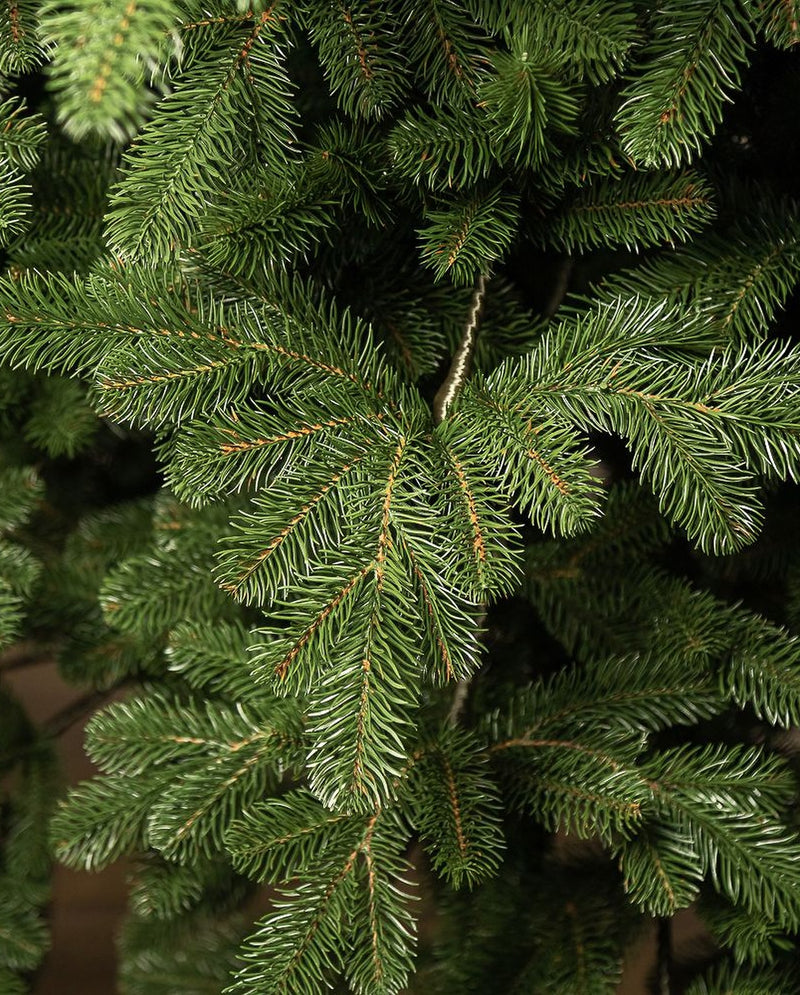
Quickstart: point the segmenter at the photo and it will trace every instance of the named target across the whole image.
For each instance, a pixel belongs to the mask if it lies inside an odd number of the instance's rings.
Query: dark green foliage
[[[563,48],[557,45],[558,57],[545,50],[539,51],[531,32],[524,30],[510,38],[510,53],[498,52],[492,60],[496,75],[480,87],[480,104],[487,111],[488,129],[492,142],[501,145],[503,161],[535,168],[546,158],[550,136],[553,132],[565,134],[575,133],[579,104],[576,94],[565,88],[559,72],[562,67]]]
[[[42,381],[38,394],[31,402],[25,433],[31,443],[52,456],[73,456],[80,450],[89,446],[98,427],[97,417],[87,402],[85,389],[80,383],[62,378],[53,377]]]
[[[236,955],[242,936],[242,923],[230,918],[217,921],[202,915],[193,917],[176,927],[165,929],[163,923],[132,919],[127,923],[121,942],[122,964],[119,978],[126,995],[172,995],[177,989],[184,995],[205,995],[222,990],[236,964]]]
[[[637,248],[688,240],[689,235],[703,228],[713,217],[710,190],[703,178],[692,172],[675,173],[660,172],[656,173],[628,173],[617,179],[597,182],[574,195],[550,221],[546,230],[547,240],[567,251],[584,250],[599,246]]]
[[[759,967],[771,964],[782,952],[792,950],[793,946],[791,935],[777,924],[747,910],[726,901],[719,896],[703,896],[699,909],[704,923],[710,930],[716,942],[732,951],[737,964],[747,963]]]
[[[795,4],[783,2],[779,0],[767,0],[758,4],[754,12],[757,26],[772,43],[779,47],[788,48],[800,42],[800,22]]]
[[[517,204],[515,199],[495,188],[487,191],[479,190],[468,197],[440,204],[436,210],[429,210],[425,216],[429,224],[419,231],[421,261],[433,270],[438,280],[448,275],[456,286],[470,285],[487,265],[503,255],[514,237],[517,220]]]
[[[45,59],[48,47],[44,42],[40,25],[40,6],[32,0],[20,0],[4,7],[0,19],[0,72],[4,75],[17,75],[36,69]]]
[[[393,169],[401,177],[438,190],[445,190],[452,187],[461,188],[489,176],[495,164],[492,139],[488,131],[482,128],[483,120],[472,110],[443,111],[434,108],[429,111],[405,114],[398,122],[389,135],[387,143]]]
[[[43,149],[41,161],[30,177],[36,210],[30,224],[8,248],[11,274],[21,274],[32,269],[44,272],[74,271],[85,272],[105,250],[102,234],[102,223],[109,181],[116,164],[114,152],[98,147],[72,144],[63,139],[51,139]]]
[[[556,860],[550,855],[539,870],[531,871],[513,863],[470,896],[442,895],[441,929],[431,965],[419,973],[413,993],[432,991],[440,995],[493,990],[566,995],[579,991],[602,995],[614,992],[620,979],[624,946],[631,941],[633,915],[618,904],[617,883],[609,874],[588,863]]]
[[[408,63],[413,69],[415,80],[435,102],[455,106],[467,104],[474,96],[481,80],[487,75],[490,52],[487,35],[472,19],[462,6],[449,0],[397,0],[396,8],[404,26],[406,36],[404,49]]]
[[[401,29],[400,21],[394,11],[366,2],[329,2],[317,0],[308,5],[306,16],[310,41],[318,47],[320,60],[331,92],[344,112],[355,118],[381,118],[395,107],[405,95],[410,81],[407,64],[392,47],[392,37]]]
[[[10,166],[25,172],[33,170],[37,165],[45,143],[46,133],[44,122],[38,114],[26,114],[26,104],[23,99],[11,97],[0,106],[0,120],[3,130],[0,139],[0,155]]]
[[[64,679],[89,689],[86,747],[99,772],[60,799],[53,739],[83,715],[59,713],[37,724],[0,688],[0,990],[22,993],[45,954],[50,854],[77,870],[131,857],[131,913],[122,933],[118,984],[123,995],[314,995],[318,992],[535,995],[612,995],[639,925],[695,905],[719,946],[714,960],[687,968],[689,995],[792,995],[800,917],[795,727],[800,724],[800,578],[796,488],[800,463],[800,358],[795,331],[800,260],[794,139],[764,111],[780,92],[783,117],[793,123],[790,51],[798,33],[794,5],[746,0],[536,0],[309,0],[201,5],[193,0],[19,2],[0,14],[0,660],[0,672],[54,657]],[[764,151],[766,134],[787,144],[779,156]]]
[[[225,174],[241,158],[267,153],[274,162],[276,149],[285,150],[292,138],[288,78],[278,56],[284,38],[281,23],[271,7],[210,47],[202,75],[179,81],[173,91],[162,99],[140,137],[135,150],[126,155],[123,176],[113,198],[108,235],[116,251],[136,259],[166,259],[174,254],[175,244],[194,230],[206,199],[225,190]]]
[[[625,66],[631,47],[640,41],[633,4],[625,2],[610,3],[606,0],[566,0],[562,2],[543,0],[526,11],[525,23],[529,26],[532,44],[540,46],[544,43],[569,64],[569,71],[579,78],[585,77],[593,83],[603,83],[616,74]]]
[[[230,992],[303,992],[326,983],[333,973],[344,971],[353,991],[366,992],[395,991],[402,987],[410,970],[414,928],[406,885],[401,878],[407,867],[402,857],[403,838],[390,814],[337,818],[304,793],[260,809],[254,818],[261,841],[257,858],[240,849],[243,839],[252,839],[252,826],[246,834],[234,831],[232,846],[239,868],[262,874],[261,867],[286,881],[300,872],[315,877],[318,884],[281,887],[274,911],[260,922],[258,931],[247,940],[241,952],[246,965],[238,973]]]
[[[796,209],[791,203],[760,200],[734,204],[740,216],[732,227],[722,233],[714,231],[703,233],[684,248],[658,256],[636,269],[614,275],[597,288],[597,295],[610,298],[622,293],[633,298],[670,296],[686,305],[696,305],[706,310],[725,338],[740,342],[766,333],[795,285],[800,265],[799,229]]]
[[[741,69],[746,60],[753,35],[748,16],[754,4],[740,0],[703,0],[690,4],[669,0],[650,13],[650,39],[637,54],[639,72],[622,92],[623,100],[617,118],[625,150],[638,163],[646,167],[682,163],[693,157],[710,137],[721,119],[723,104],[739,84]]]
[[[764,758],[755,750],[728,751],[720,747],[702,749],[696,747],[667,750],[645,766],[645,777],[653,779],[655,816],[689,836],[700,869],[711,876],[714,886],[735,903],[795,930],[800,912],[797,891],[790,883],[798,842],[797,837],[777,820],[790,802],[794,785],[789,771],[773,758]],[[685,861],[687,852],[673,843],[659,848],[659,864],[669,867],[674,860]],[[762,841],[756,848],[749,845],[755,839]],[[665,881],[663,890],[671,890]]]
[[[417,808],[411,818],[430,854],[433,867],[456,888],[464,884],[472,885],[494,874],[501,861],[505,842],[497,819],[498,803],[496,787],[484,772],[485,759],[478,742],[467,735],[448,731],[439,738],[434,748],[427,750],[413,766],[408,787]]]
[[[734,967],[726,965],[718,969],[710,971],[707,975],[694,981],[688,990],[687,995],[770,995],[778,991],[787,995],[794,995],[800,988],[800,984],[794,971],[759,971],[740,966]]]

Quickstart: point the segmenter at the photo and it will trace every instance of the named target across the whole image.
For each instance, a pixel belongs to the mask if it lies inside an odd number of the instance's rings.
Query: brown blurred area
[[[98,874],[75,872],[60,866],[55,868],[51,909],[52,947],[37,977],[33,995],[114,995],[118,990],[114,980],[116,972],[115,935],[124,911],[125,897],[125,868],[121,862]],[[35,722],[47,721],[83,697],[85,692],[65,684],[60,678],[54,663],[46,662],[7,672],[3,676]],[[62,734],[59,741],[59,751],[66,782],[72,784],[92,776],[95,769],[83,751],[83,730],[88,714]]]
[[[80,873],[58,866],[55,870],[51,913],[52,947],[38,976],[32,995],[116,995],[118,989],[115,982],[116,966],[115,937],[124,914],[126,887],[124,862],[120,862],[100,873]],[[37,722],[47,721],[83,697],[83,692],[65,684],[60,678],[54,664],[47,662],[3,673],[15,694],[24,702],[32,719]],[[655,931],[655,927],[647,930],[641,940],[629,953],[618,995],[648,995],[647,979],[655,960]],[[66,782],[72,784],[91,776],[95,770],[82,749],[84,724],[90,713],[70,727],[60,738],[59,749]],[[690,913],[675,918],[673,935],[677,955],[683,946],[691,947],[697,933],[696,923]]]

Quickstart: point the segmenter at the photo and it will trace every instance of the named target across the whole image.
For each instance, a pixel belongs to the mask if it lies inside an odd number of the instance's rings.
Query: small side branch
[[[574,259],[571,255],[567,255],[561,261],[555,276],[552,291],[543,312],[545,318],[550,319],[555,315],[562,303],[567,292],[574,264]]]
[[[52,662],[58,648],[55,644],[49,645],[40,645],[32,644],[22,644],[12,647],[0,656],[0,674],[46,663]]]
[[[488,271],[483,271],[479,277],[472,298],[467,322],[460,345],[453,357],[448,374],[436,394],[433,403],[434,421],[439,425],[446,417],[449,409],[467,377],[470,363],[474,349],[480,317],[484,302]]]
[[[461,679],[456,684],[454,693],[447,721],[449,725],[454,726],[458,724],[460,716],[466,702],[471,682],[465,679]]]
[[[104,690],[94,690],[66,706],[48,719],[40,729],[45,738],[58,738],[108,700],[119,690],[132,682],[125,679]]]

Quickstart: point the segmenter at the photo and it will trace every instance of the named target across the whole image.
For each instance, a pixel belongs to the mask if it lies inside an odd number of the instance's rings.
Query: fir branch
[[[713,543],[715,549],[732,549],[754,540],[762,516],[750,469],[790,472],[797,443],[791,399],[795,390],[786,374],[796,360],[786,348],[776,345],[767,357],[749,350],[712,355],[706,363],[694,365],[687,357],[657,356],[643,350],[630,368],[620,351],[614,359],[606,351],[619,330],[626,325],[631,331],[623,350],[631,356],[654,330],[655,325],[639,324],[633,308],[621,308],[621,302],[585,318],[584,332],[601,332],[594,344],[579,342],[584,333],[568,322],[544,336],[540,346],[527,356],[527,371],[517,378],[510,372],[515,364],[507,361],[487,380],[488,398],[475,397],[484,406],[497,408],[501,397],[504,408],[525,413],[526,427],[536,418],[545,419],[532,408],[541,399],[544,411],[556,411],[559,417],[613,431],[628,439],[643,478],[650,481],[665,516],[682,524],[698,544]],[[713,328],[701,312],[670,330],[675,311],[659,305],[652,318],[660,325],[662,338],[677,333],[676,345],[695,320],[701,334]],[[721,387],[733,368],[753,389],[733,401],[730,386]],[[559,357],[559,339],[569,328],[571,337],[565,352]],[[677,481],[690,490],[692,499],[675,487]],[[761,417],[764,405],[780,414]],[[740,454],[737,466],[730,462],[731,449]],[[713,468],[725,464],[726,470],[720,475]]]
[[[446,0],[398,0],[397,7],[407,39],[407,51],[410,64],[414,66],[418,79],[433,102],[462,107],[473,97],[477,86],[487,70],[489,51],[486,36],[461,7]]]
[[[466,732],[445,728],[411,770],[406,789],[412,793],[412,820],[431,856],[434,869],[455,887],[471,886],[495,874],[504,846],[502,832],[498,821],[499,795],[485,768],[486,756],[481,754],[479,741]]]
[[[492,739],[500,741],[530,740],[581,728],[596,730],[617,728],[635,732],[649,732],[681,724],[693,724],[723,711],[726,699],[717,689],[706,667],[699,665],[691,672],[683,659],[676,663],[666,655],[644,654],[638,658],[625,658],[612,661],[601,658],[587,663],[582,667],[565,669],[547,683],[538,682],[512,695],[503,711],[497,712],[491,719]],[[691,700],[687,700],[686,688],[691,688]]]
[[[46,139],[46,131],[44,119],[38,114],[25,114],[27,109],[25,100],[19,97],[10,97],[0,105],[0,153],[10,166],[24,172],[30,172],[38,165]]]
[[[491,137],[484,120],[471,109],[455,110],[449,107],[447,113],[435,107],[428,111],[408,111],[394,126],[387,138],[387,148],[393,167],[401,177],[442,192],[465,189],[489,177],[496,167],[496,156]]]
[[[499,186],[492,190],[476,192],[444,205],[442,210],[428,210],[426,217],[430,223],[427,227],[418,230],[422,261],[434,271],[438,281],[448,274],[456,285],[472,284],[487,266],[502,256],[513,240],[518,219],[518,202],[516,198],[505,193]]]
[[[625,890],[631,901],[651,915],[672,916],[680,909],[688,907],[698,896],[703,879],[702,860],[692,834],[671,826],[655,824],[643,826],[633,838],[619,844],[619,866]]]
[[[46,923],[39,917],[37,909],[20,896],[9,895],[0,904],[0,982],[4,982],[3,969],[28,972],[37,967],[42,959],[49,944],[49,934]],[[12,995],[25,989],[16,989],[16,980],[11,980],[9,988]],[[0,879],[4,890],[12,887],[11,882]]]
[[[625,151],[642,166],[678,165],[694,157],[711,137],[722,117],[723,105],[739,85],[742,68],[746,63],[753,38],[747,5],[737,0],[708,0],[688,6],[678,0],[668,0],[653,13],[650,26],[651,39],[640,52],[638,70],[622,94],[623,101],[616,117]]]
[[[463,436],[462,419],[454,417],[443,423],[434,437],[434,450],[441,468],[432,479],[439,479],[440,495],[436,503],[451,531],[460,540],[453,551],[457,558],[446,576],[451,577],[456,589],[473,599],[492,599],[515,590],[519,581],[519,529],[509,520],[506,503],[498,492],[497,481],[488,476],[485,465],[481,465],[467,445],[458,445],[457,439]]]
[[[794,975],[793,969],[780,966],[763,968],[749,965],[727,963],[723,962],[707,971],[692,982],[687,990],[687,995],[726,995],[732,991],[742,995],[769,995],[776,991],[786,992],[786,995],[796,995],[800,990],[800,985]]]
[[[792,205],[767,201],[753,205],[753,210],[725,235],[714,232],[704,233],[685,247],[666,252],[634,269],[624,271],[606,279],[597,288],[592,301],[606,301],[619,294],[637,297],[665,298],[705,309],[726,340],[745,342],[755,335],[764,336],[800,277],[799,227],[796,211]]]
[[[165,58],[165,37],[177,22],[177,8],[170,0],[118,0],[104,10],[102,21],[98,24],[97,9],[89,3],[81,3],[67,10],[56,0],[50,0],[42,9],[47,41],[54,48],[55,56],[50,68],[51,85],[57,96],[58,119],[75,139],[92,133],[111,137],[118,141],[129,139],[141,124],[153,96],[144,85],[147,64]]]
[[[604,82],[618,74],[627,62],[631,49],[639,40],[634,8],[630,3],[610,3],[605,0],[568,0],[561,2],[543,0],[525,11],[525,24],[531,32],[534,45],[543,46],[558,53],[570,67],[570,72],[595,84]]]
[[[490,744],[489,753],[497,761],[511,801],[516,807],[529,811],[552,832],[562,827],[583,837],[596,834],[609,843],[618,834],[629,837],[641,821],[648,796],[647,785],[635,761],[643,745],[643,738],[614,730],[595,732],[587,730],[573,739],[529,736],[524,733]]]
[[[656,810],[682,831],[691,834],[701,859],[702,869],[710,874],[714,885],[734,902],[793,928],[800,914],[795,883],[798,873],[795,857],[797,843],[795,834],[779,822],[775,815],[782,811],[792,790],[791,777],[777,758],[765,756],[756,750],[727,750],[723,747],[684,747],[663,752],[644,765],[644,772],[649,779]],[[757,839],[761,845],[751,846]]]
[[[171,779],[170,771],[156,773],[132,782],[125,776],[106,777],[84,782],[72,790],[69,799],[62,803],[51,823],[50,832],[54,850],[59,860],[72,867],[88,870],[100,870],[126,853],[145,846],[147,835],[147,816]]]
[[[251,640],[249,632],[240,621],[227,622],[216,621],[183,622],[170,632],[166,655],[170,672],[179,674],[192,689],[223,696],[229,700],[243,702],[264,697],[264,688],[254,684],[251,676],[248,656]]]
[[[7,534],[27,522],[43,497],[45,488],[44,481],[32,466],[5,466],[0,469],[0,531]]]
[[[49,54],[49,48],[44,39],[41,25],[39,5],[29,0],[5,0],[0,9],[0,73],[7,75],[21,75],[37,69],[46,59]]]
[[[689,172],[677,174],[660,173],[625,173],[620,179],[598,180],[570,198],[553,217],[548,219],[544,232],[546,240],[567,252],[583,251],[596,246],[624,246],[635,249],[677,241],[687,241],[690,235],[700,230],[711,220],[714,212],[710,187],[699,175]]]
[[[378,119],[385,117],[405,95],[408,88],[408,66],[390,42],[400,27],[391,9],[380,9],[357,0],[336,0],[334,10],[329,3],[311,2],[306,13],[310,39],[318,48],[323,69],[340,108],[351,116]]]
[[[563,57],[560,49],[540,49],[527,25],[510,39],[510,53],[498,51],[492,61],[495,74],[480,86],[480,105],[488,117],[488,132],[499,145],[497,156],[502,162],[535,169],[553,152],[553,134],[576,134],[575,124],[579,107],[577,98],[565,78]]]
[[[287,149],[292,140],[291,123],[295,115],[287,96],[292,91],[278,53],[285,37],[281,17],[274,3],[253,18],[234,45],[222,45],[193,69],[158,106],[150,123],[143,129],[136,147],[125,155],[125,173],[115,193],[107,231],[112,244],[121,255],[137,260],[170,258],[191,239],[208,197],[225,188],[227,171],[235,164],[238,157],[249,152],[244,135],[254,134],[260,151],[277,171],[287,163]],[[249,128],[242,130],[242,121],[249,123]]]
[[[198,247],[212,267],[248,279],[262,269],[287,269],[292,265],[308,258],[322,241],[331,242],[330,230],[335,220],[333,209],[335,202],[327,192],[318,193],[300,178],[290,176],[282,185],[249,177],[246,191],[231,191],[222,204],[205,211],[199,225]]]
[[[5,247],[26,231],[29,225],[32,206],[30,186],[16,169],[5,160],[0,163],[0,247]]]
[[[794,0],[764,0],[751,9],[751,14],[757,27],[769,41],[780,48],[790,49],[800,43],[800,5]]]

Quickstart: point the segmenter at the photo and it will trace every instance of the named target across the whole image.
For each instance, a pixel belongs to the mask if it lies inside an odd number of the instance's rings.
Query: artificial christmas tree
[[[800,220],[791,197],[799,10],[779,0],[560,0],[317,0],[207,9],[188,0],[19,1],[0,18],[3,276],[0,286],[1,466],[0,637],[16,654],[56,652],[65,678],[119,700],[98,709],[87,726],[87,750],[101,771],[55,807],[57,721],[38,729],[4,693],[0,991],[21,992],[45,951],[49,856],[88,871],[135,854],[130,917],[121,940],[120,990],[128,995],[433,992],[594,993],[614,991],[623,954],[643,921],[662,919],[661,992],[681,984],[669,963],[669,917],[694,904],[719,946],[684,988],[693,995],[799,991],[800,851],[790,730],[800,722],[800,557],[795,480],[800,462],[800,349],[780,315],[800,277]],[[753,105],[782,80],[782,159],[764,155],[735,124],[771,120]],[[578,863],[555,844],[566,834],[587,841]],[[255,923],[244,913],[261,894],[270,907]]]

